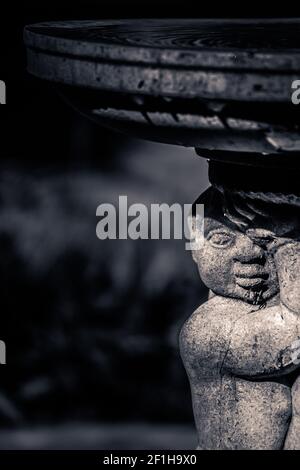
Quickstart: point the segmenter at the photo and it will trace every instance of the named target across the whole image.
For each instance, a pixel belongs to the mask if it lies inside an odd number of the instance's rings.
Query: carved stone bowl
[[[287,163],[298,166],[300,146],[299,119],[300,109],[291,102],[293,81],[300,80],[300,19],[253,20],[209,20],[187,19],[183,20],[135,20],[77,21],[36,24],[26,27],[25,35],[28,57],[28,70],[37,77],[57,83],[74,106],[105,125],[141,138],[198,148],[201,155],[252,164],[253,154],[260,154],[259,164],[265,165]]]

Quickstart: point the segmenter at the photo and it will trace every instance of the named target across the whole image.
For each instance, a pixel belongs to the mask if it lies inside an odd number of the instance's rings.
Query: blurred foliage
[[[1,337],[7,344],[7,365],[1,367],[0,414],[4,425],[69,420],[145,420],[182,422],[192,420],[189,388],[178,350],[178,332],[184,321],[197,305],[204,292],[183,241],[137,241],[125,240],[101,241],[96,238],[96,207],[102,202],[117,202],[117,194],[128,194],[129,201],[150,202],[152,194],[159,194],[160,185],[148,176],[148,182],[124,174],[102,175],[96,171],[37,173],[30,175],[15,169],[2,169],[0,176],[0,221]]]

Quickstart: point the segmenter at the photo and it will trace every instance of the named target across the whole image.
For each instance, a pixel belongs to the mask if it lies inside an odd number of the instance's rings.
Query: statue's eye
[[[224,231],[216,231],[210,233],[207,239],[211,245],[215,246],[216,247],[225,248],[230,246],[234,243],[235,239],[234,235],[228,232]]]

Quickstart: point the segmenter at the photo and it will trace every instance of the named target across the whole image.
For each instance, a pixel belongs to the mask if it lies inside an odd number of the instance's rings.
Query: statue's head
[[[193,251],[193,257],[198,267],[201,278],[206,286],[216,294],[239,299],[255,304],[260,304],[278,294],[279,288],[274,258],[263,243],[258,243],[257,240],[264,234],[268,235],[269,229],[262,221],[263,217],[254,217],[248,207],[248,212],[240,206],[238,210],[225,201],[224,194],[211,187],[207,192],[196,201],[194,207],[198,204],[204,204],[204,241],[198,248]]]

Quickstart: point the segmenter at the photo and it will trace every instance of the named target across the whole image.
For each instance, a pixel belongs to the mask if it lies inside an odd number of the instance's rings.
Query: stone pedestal
[[[210,292],[209,300],[196,310],[183,327],[180,337],[181,354],[189,377],[200,449],[300,449],[299,351],[300,347],[300,153],[299,110],[292,103],[293,83],[300,78],[300,22],[296,20],[256,20],[140,20],[46,23],[27,27],[25,31],[29,72],[40,78],[55,82],[72,105],[103,124],[142,138],[175,144],[195,147],[199,155],[209,160],[211,188],[195,202],[205,204],[204,243],[193,251],[193,257],[198,266],[200,275]],[[192,229],[199,230],[195,222]]]

